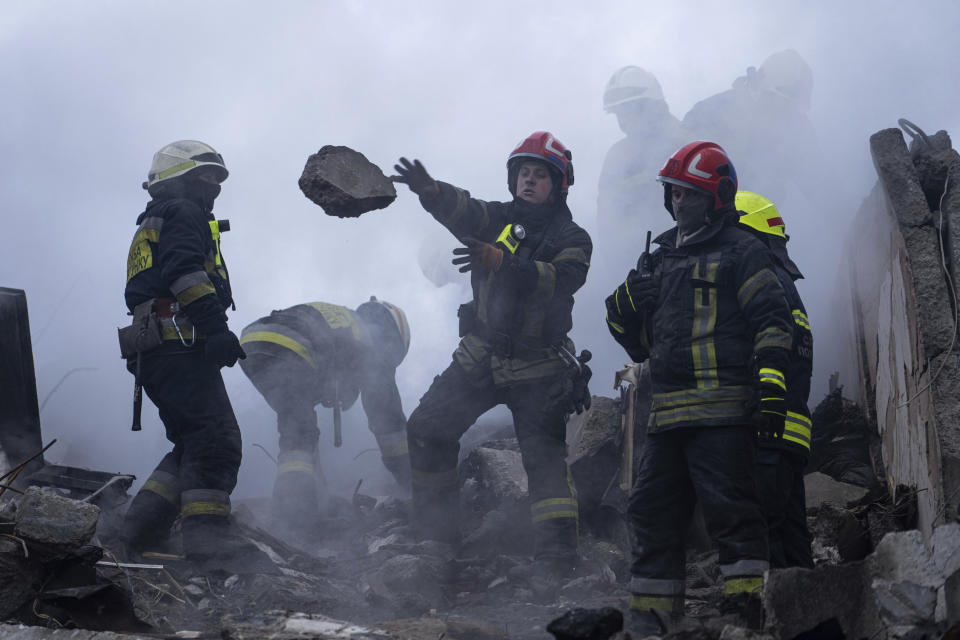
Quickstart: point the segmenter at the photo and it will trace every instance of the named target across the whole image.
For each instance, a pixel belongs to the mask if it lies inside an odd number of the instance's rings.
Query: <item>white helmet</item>
[[[394,328],[396,332],[388,330],[389,345],[376,345],[384,349],[383,354],[394,366],[398,366],[408,353],[411,336],[410,327],[405,314],[402,309],[388,302],[379,300],[375,296],[371,296],[370,300],[360,305],[357,309],[357,313],[364,319],[382,330],[389,326]]]
[[[653,74],[637,66],[626,66],[616,71],[611,77],[606,86],[603,96],[604,111],[610,112],[616,107],[629,102],[641,99],[665,100],[659,83]]]
[[[221,155],[210,146],[202,142],[191,140],[182,140],[168,144],[155,153],[148,175],[148,180],[143,183],[143,188],[149,191],[156,185],[165,181],[182,176],[201,167],[205,168],[213,173],[219,182],[223,182],[229,175]]]
[[[795,102],[805,111],[809,106],[811,97],[813,80],[812,70],[803,58],[792,48],[772,54],[762,63],[759,69],[759,75],[760,87],[764,90],[771,91],[787,98]]]

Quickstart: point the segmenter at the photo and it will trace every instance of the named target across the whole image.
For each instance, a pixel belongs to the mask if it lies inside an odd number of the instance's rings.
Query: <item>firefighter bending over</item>
[[[385,465],[404,488],[409,482],[409,466],[405,428],[406,422],[395,377],[397,368],[407,354],[411,333],[405,314],[399,307],[373,297],[355,310],[323,302],[311,302],[276,311],[250,324],[243,330],[240,342],[247,353],[247,359],[241,362],[241,368],[276,413],[279,436],[278,468],[273,493],[272,512],[286,525],[302,529],[315,526],[320,516],[318,490],[322,485],[322,475],[317,465],[319,431],[315,406],[319,404],[334,411],[335,444],[339,446],[339,410],[350,408],[359,396]]]
[[[572,326],[573,295],[585,282],[592,250],[590,236],[574,222],[565,198],[573,176],[570,152],[549,132],[536,132],[521,142],[508,156],[507,171],[511,202],[487,202],[472,198],[467,191],[432,179],[419,161],[400,160],[394,180],[406,184],[420,197],[421,205],[466,246],[453,251],[461,271],[470,273],[474,299],[459,309],[461,341],[449,366],[433,382],[408,420],[414,525],[425,537],[456,543],[460,534],[457,515],[459,507],[458,464],[459,439],[481,414],[501,403],[510,408],[530,491],[535,561],[529,568],[560,576],[574,569],[577,552],[578,510],[576,494],[566,462],[565,424],[569,413],[589,405],[587,358],[577,359],[568,333]]]

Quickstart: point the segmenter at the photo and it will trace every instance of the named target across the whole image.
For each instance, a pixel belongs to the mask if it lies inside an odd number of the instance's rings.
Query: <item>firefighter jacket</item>
[[[786,299],[791,308],[793,319],[793,335],[790,361],[785,372],[786,388],[785,404],[787,411],[784,433],[780,441],[761,440],[761,446],[767,446],[783,448],[801,455],[805,461],[809,457],[812,434],[812,423],[808,403],[812,372],[813,336],[805,308],[790,273],[775,255],[775,271],[784,290]]]
[[[573,353],[574,347],[566,335],[572,327],[573,294],[585,283],[593,246],[587,232],[574,222],[565,202],[535,205],[519,199],[509,202],[488,202],[473,198],[467,191],[439,181],[439,194],[420,198],[424,208],[459,239],[468,237],[493,244],[504,250],[504,260],[496,272],[476,268],[470,273],[474,300],[461,308],[461,342],[453,358],[468,372],[492,372],[495,385],[538,379],[561,373],[569,366],[557,354],[557,347],[563,346]],[[523,228],[523,238],[513,247],[497,240],[519,223]]]
[[[648,431],[659,432],[679,427],[750,424],[753,411],[756,384],[760,378],[782,380],[789,361],[794,322],[767,246],[735,223],[736,215],[731,211],[715,222],[722,228],[700,241],[677,248],[675,227],[655,240],[660,246],[653,255],[655,293],[635,310],[625,311],[624,325],[610,328],[615,337],[639,361],[649,356],[652,384],[652,400]]]
[[[183,339],[193,339],[193,325],[198,328],[201,336],[227,331],[226,309],[233,304],[228,274],[219,248],[219,226],[211,212],[192,200],[183,198],[151,200],[137,219],[138,228],[134,235],[128,254],[125,302],[130,310],[151,298],[174,299],[179,305],[180,330]],[[165,322],[164,337],[170,340],[180,339],[173,326]]]
[[[366,324],[356,312],[345,307],[322,302],[311,302],[276,311],[252,323],[243,329],[240,342],[248,356],[264,355],[301,360],[312,370],[316,393],[315,397],[327,409],[339,403],[342,409],[349,409],[361,394],[363,406],[372,431],[378,433],[402,429],[406,423],[395,378],[395,367],[378,356],[378,349]]]

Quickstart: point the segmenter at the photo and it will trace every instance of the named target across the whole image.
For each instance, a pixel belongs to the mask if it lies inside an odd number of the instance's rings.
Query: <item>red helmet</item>
[[[508,188],[511,194],[515,196],[516,182],[516,173],[519,169],[520,160],[524,158],[531,158],[544,161],[554,175],[555,183],[559,184],[559,192],[561,196],[566,195],[569,186],[574,183],[574,178],[571,152],[549,132],[539,131],[533,133],[521,142],[510,154],[507,161],[508,175]]]
[[[659,173],[659,181],[664,183],[665,205],[668,211],[673,215],[669,184],[676,184],[712,194],[714,198],[714,211],[734,203],[738,185],[736,172],[732,163],[724,150],[716,143],[701,141],[696,141],[683,146],[670,157]]]

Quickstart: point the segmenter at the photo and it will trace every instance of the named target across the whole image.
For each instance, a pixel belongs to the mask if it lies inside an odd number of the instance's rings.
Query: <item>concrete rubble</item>
[[[322,208],[327,215],[341,217],[356,217],[373,210],[385,208],[397,198],[396,188],[377,166],[372,163],[362,154],[348,147],[327,145],[309,157],[299,180],[299,186],[304,195]]]

